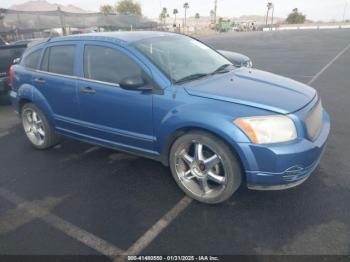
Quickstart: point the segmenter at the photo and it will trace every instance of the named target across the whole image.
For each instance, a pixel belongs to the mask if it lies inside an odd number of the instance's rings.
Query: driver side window
[[[141,68],[125,54],[115,49],[107,47],[94,45],[85,45],[84,54],[84,77],[88,79],[111,83],[118,84],[120,83],[120,81],[127,77],[141,75]]]

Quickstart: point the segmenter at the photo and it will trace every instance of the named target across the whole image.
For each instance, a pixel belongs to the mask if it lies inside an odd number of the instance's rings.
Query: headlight
[[[243,118],[239,118],[234,121],[235,124],[240,127],[253,143],[258,144],[264,144],[285,142],[294,140],[297,136],[296,128],[293,122],[289,117],[280,115],[276,115],[274,116],[260,116]]]

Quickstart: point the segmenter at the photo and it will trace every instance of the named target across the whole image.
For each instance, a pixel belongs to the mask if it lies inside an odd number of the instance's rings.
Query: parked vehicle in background
[[[155,32],[120,32],[72,36],[53,39],[33,46],[26,51],[20,64],[11,67],[11,97],[15,110],[21,117],[24,131],[32,145],[38,149],[47,149],[59,143],[60,135],[158,160],[170,168],[177,184],[188,196],[205,203],[217,203],[227,200],[244,182],[250,189],[265,190],[280,190],[296,186],[304,182],[318,165],[330,131],[330,118],[322,106],[321,99],[313,88],[293,80],[251,68],[237,68],[227,58],[199,41],[183,35]]]
[[[0,35],[0,46],[3,46],[8,45],[8,44]]]
[[[43,38],[31,38],[33,39],[28,39],[18,40],[14,42],[10,43],[13,45],[27,45],[31,43],[41,41],[45,39]]]
[[[248,57],[242,54],[234,52],[222,50],[218,50],[218,52],[225,56],[229,61],[233,63],[234,66],[239,67],[243,67],[252,68],[253,66],[252,60]]]
[[[6,100],[7,98],[9,89],[8,82],[9,71],[10,67],[13,63],[14,59],[21,57],[23,52],[27,48],[27,44],[13,44],[9,45],[4,45],[0,46],[0,100]]]
[[[9,71],[11,66],[16,59],[18,63],[22,55],[26,48],[32,45],[42,41],[46,41],[48,39],[40,38],[35,38],[31,39],[20,40],[10,43],[11,44],[6,43],[6,45],[0,46],[0,100],[8,101],[8,94],[9,88],[8,83]]]

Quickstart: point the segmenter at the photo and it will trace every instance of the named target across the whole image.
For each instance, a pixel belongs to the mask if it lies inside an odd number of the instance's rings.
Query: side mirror
[[[13,64],[19,64],[21,59],[22,58],[16,58],[13,60]]]
[[[145,91],[148,90],[152,90],[152,89],[143,78],[144,77],[137,75],[139,76],[135,76],[127,77],[122,80],[121,80],[119,84],[121,88],[128,90],[141,90]]]

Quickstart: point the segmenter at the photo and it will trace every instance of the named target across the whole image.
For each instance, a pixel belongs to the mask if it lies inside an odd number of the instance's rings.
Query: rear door
[[[112,44],[86,41],[81,56],[83,61],[81,69],[81,78],[78,83],[80,107],[82,116],[82,124],[86,127],[84,131],[87,135],[103,142],[103,141],[132,149],[148,151],[152,150],[154,141],[153,133],[152,110],[153,93],[134,90],[128,90],[122,89],[119,85],[120,80],[132,76],[144,74],[147,69],[144,65],[140,63],[125,50]]]
[[[55,43],[47,46],[44,52],[39,70],[34,73],[33,78],[33,83],[44,97],[51,109],[54,116],[56,127],[64,131],[77,129],[77,122],[80,118],[77,94],[77,79],[76,75],[77,47],[77,42],[64,42],[64,44],[60,43]]]

